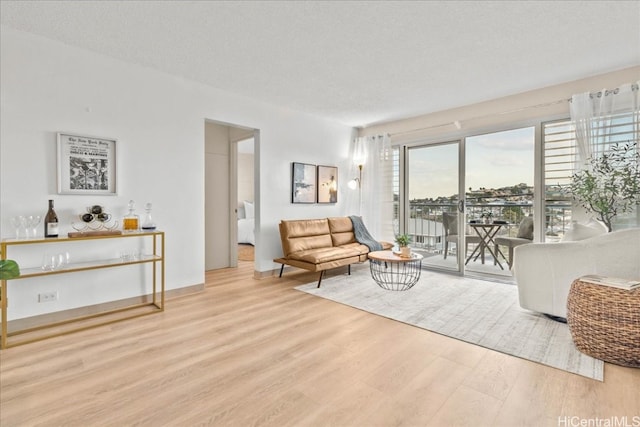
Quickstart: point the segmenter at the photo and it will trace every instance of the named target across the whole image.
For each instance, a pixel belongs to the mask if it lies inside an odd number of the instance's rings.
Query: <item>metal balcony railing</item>
[[[442,214],[446,212],[457,212],[457,205],[448,203],[437,203],[411,202],[409,208],[409,218],[406,231],[412,238],[412,247],[437,252],[442,250],[445,235],[442,223]],[[532,202],[496,202],[478,203],[466,203],[466,210],[467,220],[479,220],[482,214],[490,211],[492,220],[498,220],[507,221],[507,225],[500,230],[500,235],[509,236],[516,236],[520,222],[524,217],[534,215]],[[571,206],[569,201],[558,201],[551,203],[547,203],[545,210],[545,238],[550,241],[559,240],[569,226],[571,221]]]

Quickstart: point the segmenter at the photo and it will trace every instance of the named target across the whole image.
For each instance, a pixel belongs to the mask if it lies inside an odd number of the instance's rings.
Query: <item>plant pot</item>
[[[411,257],[411,248],[408,246],[402,246],[404,247],[400,247],[400,256],[404,258],[408,258]]]

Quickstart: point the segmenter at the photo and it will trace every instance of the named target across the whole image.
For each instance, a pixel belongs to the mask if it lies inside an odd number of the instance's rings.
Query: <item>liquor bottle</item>
[[[48,211],[45,217],[44,224],[44,234],[45,238],[58,237],[59,232],[58,231],[58,218],[54,208],[53,200],[48,200],[49,206]]]
[[[123,221],[123,228],[125,232],[133,232],[139,230],[139,219],[138,215],[134,211],[134,201],[131,199],[128,205],[129,211],[125,217]]]
[[[152,205],[150,202],[145,205],[145,209],[146,213],[143,221],[141,227],[143,231],[152,231],[156,229],[156,226],[153,220],[151,215]]]

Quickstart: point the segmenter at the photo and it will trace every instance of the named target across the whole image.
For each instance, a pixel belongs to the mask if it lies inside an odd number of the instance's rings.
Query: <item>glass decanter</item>
[[[133,232],[139,230],[139,218],[137,214],[135,214],[134,207],[134,201],[130,200],[128,207],[129,210],[123,221],[123,230],[126,232]]]
[[[152,204],[148,202],[145,206],[145,214],[141,227],[143,231],[152,231],[156,229],[156,226],[152,218],[151,212],[152,208]]]

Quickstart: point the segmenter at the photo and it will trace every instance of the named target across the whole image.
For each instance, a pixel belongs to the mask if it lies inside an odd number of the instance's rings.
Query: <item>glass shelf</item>
[[[124,260],[120,258],[71,263],[64,267],[57,268],[52,270],[45,270],[39,267],[27,268],[22,268],[20,276],[12,280],[23,279],[40,276],[44,276],[54,274],[61,274],[79,271],[90,270],[120,266],[146,263],[163,260],[160,256],[152,255],[144,255],[139,258],[134,260]]]

